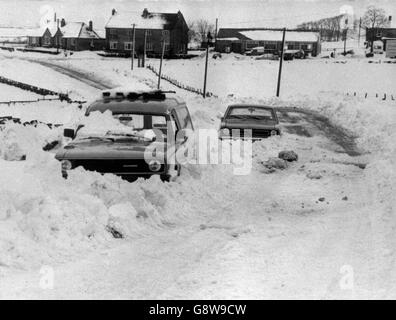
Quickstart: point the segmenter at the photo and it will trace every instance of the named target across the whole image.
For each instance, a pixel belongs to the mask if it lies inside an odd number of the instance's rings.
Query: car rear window
[[[262,108],[256,107],[235,107],[231,108],[228,114],[228,116],[233,117],[241,117],[239,116],[246,117],[259,117],[276,120],[275,119],[275,118],[273,110],[269,109]]]

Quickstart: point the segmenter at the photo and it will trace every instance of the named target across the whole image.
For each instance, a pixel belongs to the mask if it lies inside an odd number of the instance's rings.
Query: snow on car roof
[[[257,41],[263,40],[268,41],[282,41],[283,31],[273,30],[254,30],[250,31],[240,31],[239,33],[252,40]],[[306,32],[290,31],[286,31],[286,36],[285,41],[292,42],[318,42],[318,33],[314,32]]]
[[[163,27],[167,22],[161,15],[157,14],[152,14],[146,18],[142,17],[142,12],[131,12],[119,14],[118,12],[111,16],[107,24],[106,23],[106,28],[132,28],[132,24],[135,24],[135,27],[139,29],[163,29]]]

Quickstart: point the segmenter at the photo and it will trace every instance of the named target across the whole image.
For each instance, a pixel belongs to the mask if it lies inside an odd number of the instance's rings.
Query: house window
[[[76,39],[75,38],[71,38],[71,44],[72,46],[76,45]]]
[[[152,30],[148,29],[146,31],[146,35],[147,37],[151,37],[152,35]]]
[[[254,48],[255,47],[259,46],[259,42],[257,41],[248,40],[247,42],[246,40],[246,49]]]
[[[132,44],[134,43],[130,42],[124,42],[124,50],[132,50]]]
[[[153,51],[153,43],[151,41],[147,41],[149,42],[146,42],[146,51]]]
[[[113,41],[114,42],[110,42],[110,49],[115,50],[118,48],[118,43]]]
[[[265,50],[268,51],[274,51],[278,48],[277,47],[276,43],[264,43]]]
[[[44,36],[44,44],[46,45],[50,45],[51,41],[50,37],[46,36],[45,38]]]
[[[381,30],[377,30],[376,37],[381,38],[382,36],[382,31]]]
[[[165,47],[165,51],[168,51],[170,48],[170,34],[169,30],[163,30],[162,33],[162,35]]]

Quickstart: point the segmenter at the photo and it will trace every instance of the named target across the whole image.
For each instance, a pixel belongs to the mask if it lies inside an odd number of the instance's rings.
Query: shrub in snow
[[[290,150],[285,150],[287,151],[283,151],[279,152],[278,156],[279,158],[290,162],[299,160],[298,159],[298,155],[295,152]]]
[[[282,159],[274,157],[270,157],[268,160],[262,163],[265,169],[265,172],[268,173],[274,172],[277,169],[283,170],[287,168],[287,166],[288,166],[286,161]]]

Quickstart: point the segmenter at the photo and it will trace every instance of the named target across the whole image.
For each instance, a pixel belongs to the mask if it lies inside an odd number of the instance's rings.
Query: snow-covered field
[[[396,100],[376,98],[374,94],[393,93],[395,98],[396,64],[368,63],[366,59],[351,59],[343,63],[322,59],[285,63],[280,99],[273,98],[278,64],[273,61],[257,61],[232,55],[219,60],[210,59],[208,89],[220,97],[205,99],[177,88],[177,93],[187,101],[196,128],[217,128],[227,104],[238,102],[257,102],[318,112],[327,117],[334,127],[355,137],[360,154],[351,157],[341,148],[341,143],[322,127],[302,122],[299,113],[288,113],[299,123],[306,126],[311,134],[301,136],[285,129],[283,135],[254,144],[251,174],[235,176],[231,165],[202,165],[185,167],[179,181],[161,184],[157,178],[129,183],[114,176],[74,170],[67,181],[61,178],[59,164],[54,158],[54,153],[42,151],[43,145],[60,136],[62,128],[26,127],[16,124],[7,124],[0,133],[0,298],[330,298],[396,298],[395,250],[396,238],[394,231],[396,225],[394,193],[396,186]],[[43,57],[38,54],[0,53],[0,75],[59,91],[71,91],[80,98],[90,100],[100,91],[88,84],[32,61],[46,61],[87,76],[98,83],[128,86],[155,86],[156,78],[148,69],[136,69],[131,72],[129,59],[105,59],[88,52],[76,53],[70,57]],[[0,115],[23,116],[71,125],[82,116],[82,111],[70,105],[52,102],[13,106],[0,106]],[[190,85],[201,87],[204,58],[165,61],[163,73]],[[294,150],[299,156],[298,162],[290,164],[286,169],[268,173],[262,163],[283,150]],[[1,86],[2,100],[25,94],[13,88]],[[109,225],[124,234],[124,239],[116,239],[106,230]],[[368,98],[344,95],[354,91],[369,94]],[[26,161],[10,161],[22,154],[26,154]],[[164,89],[176,89],[164,81]]]

